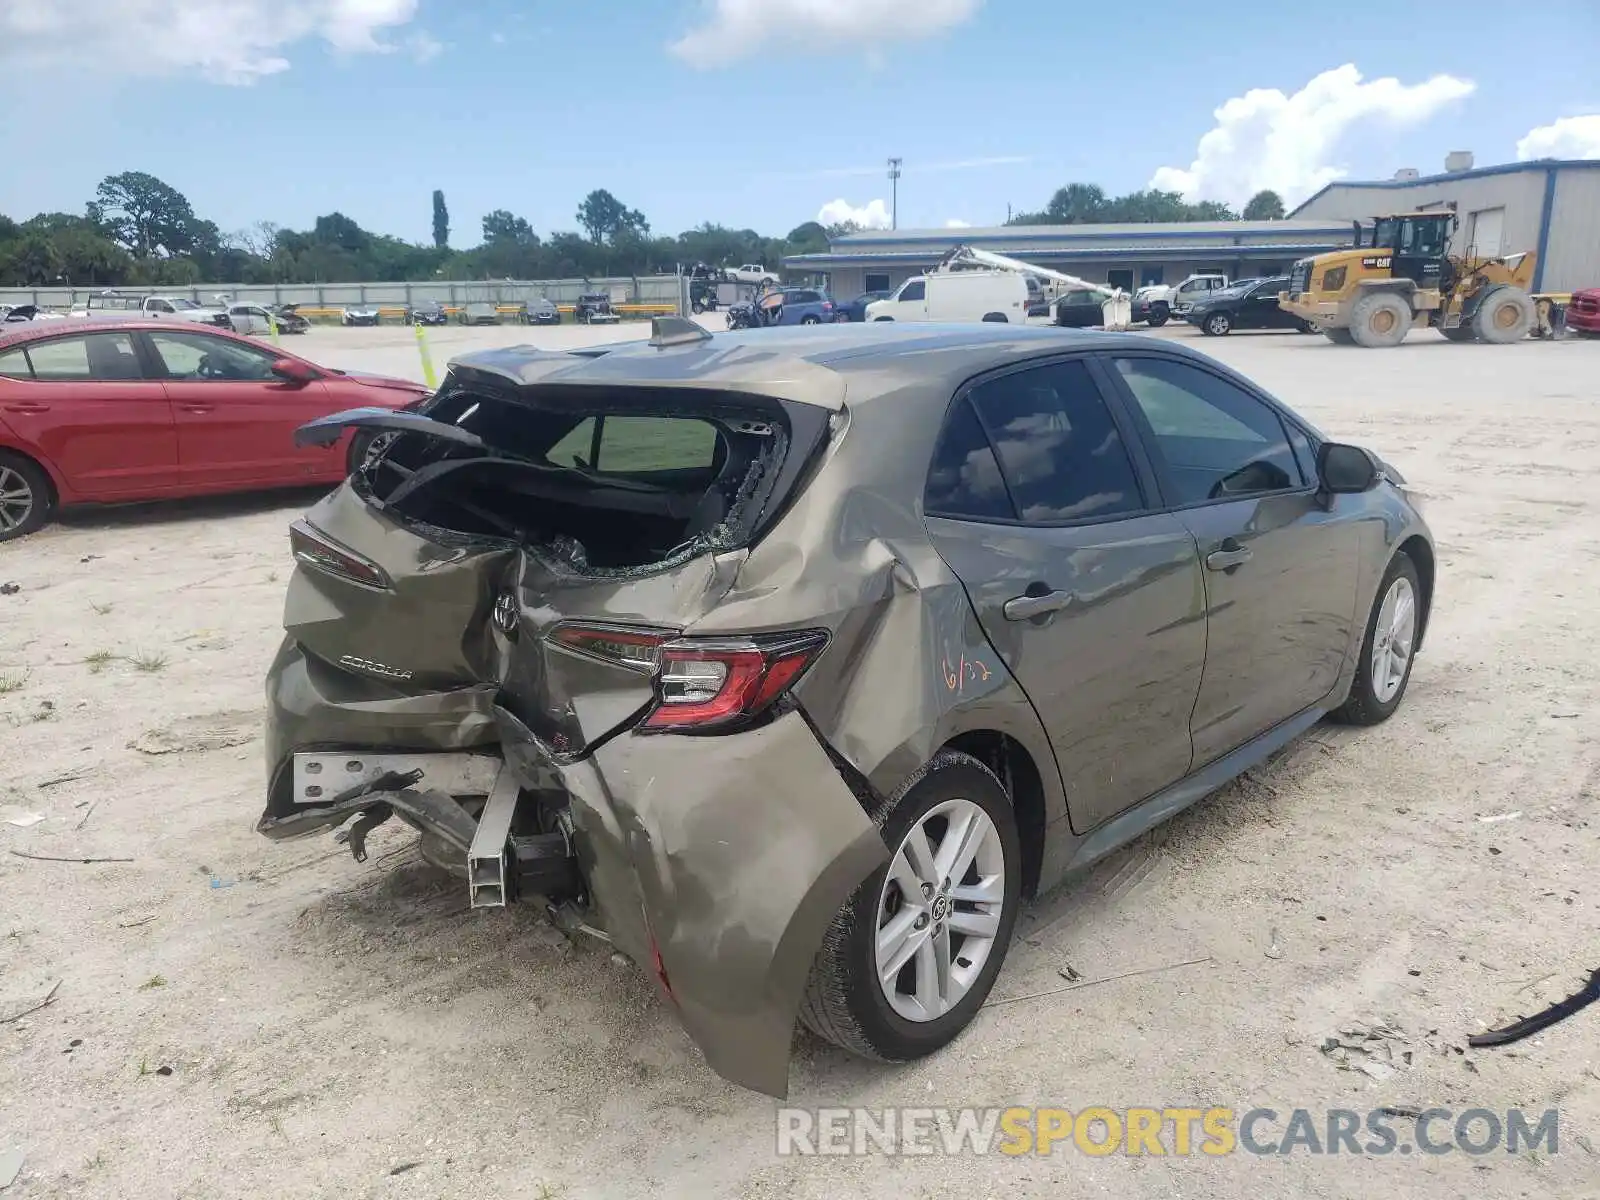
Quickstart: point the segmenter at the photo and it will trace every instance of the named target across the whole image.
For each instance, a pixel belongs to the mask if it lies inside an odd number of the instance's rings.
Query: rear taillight
[[[697,638],[614,627],[570,624],[556,627],[551,640],[569,649],[653,676],[656,700],[640,726],[642,731],[693,733],[724,731],[744,725],[769,711],[799,680],[828,642],[825,631],[807,631],[740,638]]]
[[[386,572],[378,565],[337,542],[305,520],[297,520],[290,525],[291,552],[297,561],[309,567],[358,585],[380,590],[392,590],[392,584]]]

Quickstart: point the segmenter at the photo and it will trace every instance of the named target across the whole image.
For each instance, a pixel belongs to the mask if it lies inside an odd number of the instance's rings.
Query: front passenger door
[[[1226,378],[1190,362],[1149,353],[1113,357],[1114,374],[1125,389],[1152,455],[1165,500],[1197,539],[1206,592],[1207,640],[1204,677],[1193,715],[1195,767],[1203,766],[1302,710],[1327,699],[1339,677],[1350,645],[1356,600],[1358,533],[1355,524],[1319,504],[1310,474],[1304,434],[1286,424],[1275,408]]]
[[[946,419],[924,497],[934,547],[963,584],[990,643],[1020,683],[1048,734],[1065,785],[1073,829],[1083,833],[1182,777],[1192,765],[1189,718],[1200,685],[1205,653],[1204,592],[1194,538],[1179,518],[1150,510],[1149,475],[1130,453],[1128,427],[1112,413],[1085,359],[1068,359],[991,376],[957,398]]]
[[[338,477],[343,468],[340,447],[294,446],[293,431],[300,425],[328,412],[327,392],[321,380],[296,385],[272,374],[271,366],[279,357],[274,351],[197,330],[151,331],[146,335],[164,372],[163,386],[172,405],[177,430],[179,466],[187,483],[204,488],[297,483]]]

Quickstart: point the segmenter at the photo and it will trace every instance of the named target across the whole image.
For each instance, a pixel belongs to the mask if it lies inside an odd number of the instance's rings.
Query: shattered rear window
[[[509,539],[567,569],[600,575],[662,569],[700,554],[743,546],[770,493],[790,442],[780,406],[759,399],[714,393],[531,389],[513,394],[449,385],[420,411],[433,421],[465,428],[483,440],[483,451],[419,433],[402,433],[381,444],[356,476],[357,491],[402,520],[467,537]]]

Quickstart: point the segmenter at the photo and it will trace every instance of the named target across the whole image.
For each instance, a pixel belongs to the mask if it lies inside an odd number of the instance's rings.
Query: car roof
[[[33,321],[0,327],[0,349],[49,337],[114,327],[118,330],[201,333],[253,345],[259,344],[215,325],[112,314],[70,317],[60,320]]]
[[[549,351],[526,345],[470,353],[451,360],[451,370],[485,376],[517,386],[673,387],[741,392],[813,404],[833,410],[874,400],[920,383],[948,392],[982,372],[1058,352],[1148,349],[1209,364],[1213,361],[1169,340],[1131,334],[1003,324],[853,323],[710,334],[702,340],[659,346],[641,340],[581,352]]]

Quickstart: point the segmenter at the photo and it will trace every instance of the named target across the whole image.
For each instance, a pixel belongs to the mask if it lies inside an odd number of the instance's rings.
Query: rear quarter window
[[[20,347],[10,351],[0,352],[0,377],[31,380],[33,375],[24,350]]]

